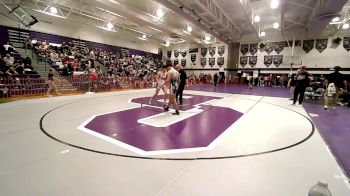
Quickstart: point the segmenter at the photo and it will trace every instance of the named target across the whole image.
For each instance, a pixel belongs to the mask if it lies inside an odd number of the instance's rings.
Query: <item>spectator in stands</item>
[[[7,41],[7,43],[2,46],[4,47],[7,54],[15,51],[16,50],[9,41],[8,43]]]
[[[14,56],[13,58],[10,54],[6,54],[6,55],[3,59],[7,66],[13,66],[15,59],[14,61]]]
[[[32,40],[30,40],[29,36],[25,41],[25,45],[24,45],[26,49],[29,49],[33,48]]]
[[[10,67],[9,68],[6,72],[6,74],[10,75],[14,75],[18,74],[16,71],[15,67],[12,66]]]
[[[0,71],[4,73],[5,72],[6,72],[8,68],[6,64],[2,58],[0,58]]]
[[[16,72],[21,75],[23,75],[25,73],[25,69],[23,61],[22,63],[19,63],[21,64],[16,67]]]
[[[32,65],[32,61],[31,61],[30,57],[27,57],[23,59],[23,63],[26,65]]]
[[[70,75],[69,72],[67,64],[64,64],[62,70],[62,76],[69,76]]]
[[[325,80],[326,88],[324,99],[324,109],[326,109],[328,108],[329,100],[332,99],[333,101],[333,109],[336,109],[335,105],[336,106],[338,102],[340,91],[345,88],[346,90],[347,84],[347,83],[343,74],[341,72],[340,74],[341,67],[337,66],[334,67],[334,72],[328,75]],[[329,91],[329,87],[331,84],[335,86],[335,93],[331,93],[327,91]],[[340,105],[342,105],[341,102]]]
[[[61,61],[58,55],[55,50],[52,50],[51,54],[50,55],[50,60],[55,63],[56,62],[57,62]]]

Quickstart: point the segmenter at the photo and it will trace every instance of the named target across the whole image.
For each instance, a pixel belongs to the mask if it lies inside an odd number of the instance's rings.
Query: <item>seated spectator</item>
[[[25,64],[24,67],[25,71],[33,71],[34,70],[32,66],[27,64]]]
[[[3,58],[3,60],[6,64],[8,66],[13,66],[15,59],[14,61],[14,57],[10,56],[10,54],[6,54],[6,57]]]
[[[22,75],[26,72],[24,72],[25,68],[24,67],[24,63],[22,62],[21,64],[16,67],[16,72],[21,75]]]
[[[27,58],[23,59],[23,63],[26,65],[32,65],[32,63],[30,57],[25,57]]]
[[[15,51],[16,49],[9,43],[11,42],[8,42],[2,46],[5,48],[6,53],[10,53]]]
[[[53,50],[50,55],[50,60],[53,62],[57,62],[61,61],[61,60],[56,52]]]
[[[64,64],[62,70],[62,76],[68,76],[69,74],[69,72],[67,64]]]
[[[6,72],[6,74],[10,75],[14,75],[18,74],[15,68],[14,67],[10,67]]]
[[[24,44],[25,48],[29,48],[29,49],[33,48],[32,40],[30,40],[29,36],[25,41],[25,46]]]

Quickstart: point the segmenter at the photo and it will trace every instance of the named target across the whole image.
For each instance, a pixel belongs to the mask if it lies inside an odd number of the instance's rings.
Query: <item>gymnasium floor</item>
[[[319,133],[315,115],[312,121],[303,107],[291,106],[286,89],[274,88],[258,88],[251,90],[241,86],[222,86],[215,88],[208,85],[199,85],[185,91],[186,97],[179,116],[174,116],[169,112],[163,113],[161,96],[150,106],[147,99],[154,93],[154,89],[140,90],[26,100],[0,104],[1,127],[0,136],[0,185],[1,195],[164,195],[231,195],[254,196],[258,195],[281,196],[307,195],[308,189],[319,180],[327,181],[333,195],[342,196],[350,195],[350,184]],[[341,163],[348,161],[346,157],[337,157]],[[311,105],[305,104],[306,108],[313,109]]]

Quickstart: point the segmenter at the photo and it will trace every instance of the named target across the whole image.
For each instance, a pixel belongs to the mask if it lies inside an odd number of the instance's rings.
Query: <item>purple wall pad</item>
[[[202,147],[206,147],[212,142],[237,120],[242,116],[242,113],[236,111],[229,108],[210,106],[201,106],[205,111],[186,119],[166,127],[154,127],[137,123],[138,119],[157,114],[163,112],[160,110],[157,111],[152,108],[144,107],[107,114],[98,116],[88,123],[85,127],[86,128],[136,147],[145,151],[153,151]],[[223,119],[224,120],[217,121],[205,120],[208,119],[216,119]],[[117,135],[113,137],[116,132]]]
[[[326,142],[329,146],[332,152],[343,169],[348,177],[350,177],[350,131],[350,108],[346,107],[339,107],[335,110],[331,109],[325,110],[324,111],[323,106],[314,104],[306,103],[303,107],[310,113],[318,114],[318,117],[312,117],[313,122],[315,122],[317,128],[320,133]]]

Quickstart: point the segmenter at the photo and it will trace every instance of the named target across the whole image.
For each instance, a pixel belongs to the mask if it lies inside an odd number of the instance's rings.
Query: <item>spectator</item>
[[[294,93],[293,102],[292,104],[295,105],[296,102],[299,95],[298,105],[301,105],[303,101],[304,97],[304,95],[306,88],[309,84],[309,74],[306,70],[306,66],[301,66],[300,70],[297,74],[296,81],[296,85]]]
[[[290,79],[289,79],[287,87],[290,88],[290,92],[291,96],[290,100],[293,100],[294,94],[296,83],[297,77],[296,79],[297,75],[293,73],[290,75]],[[300,71],[300,69],[298,69],[297,72],[298,74]]]
[[[336,106],[338,102],[340,91],[345,88],[346,88],[347,84],[347,83],[343,74],[341,72],[340,74],[341,67],[337,66],[334,67],[334,72],[328,75],[326,78],[325,85],[326,83],[326,92],[324,98],[324,109],[326,109],[328,108],[329,100],[332,99],[333,101],[333,109],[336,109],[335,105]],[[329,92],[330,90],[330,86],[335,86],[335,92]]]
[[[7,66],[13,66],[15,60],[14,59],[10,54],[6,54],[6,55],[3,59]]]

